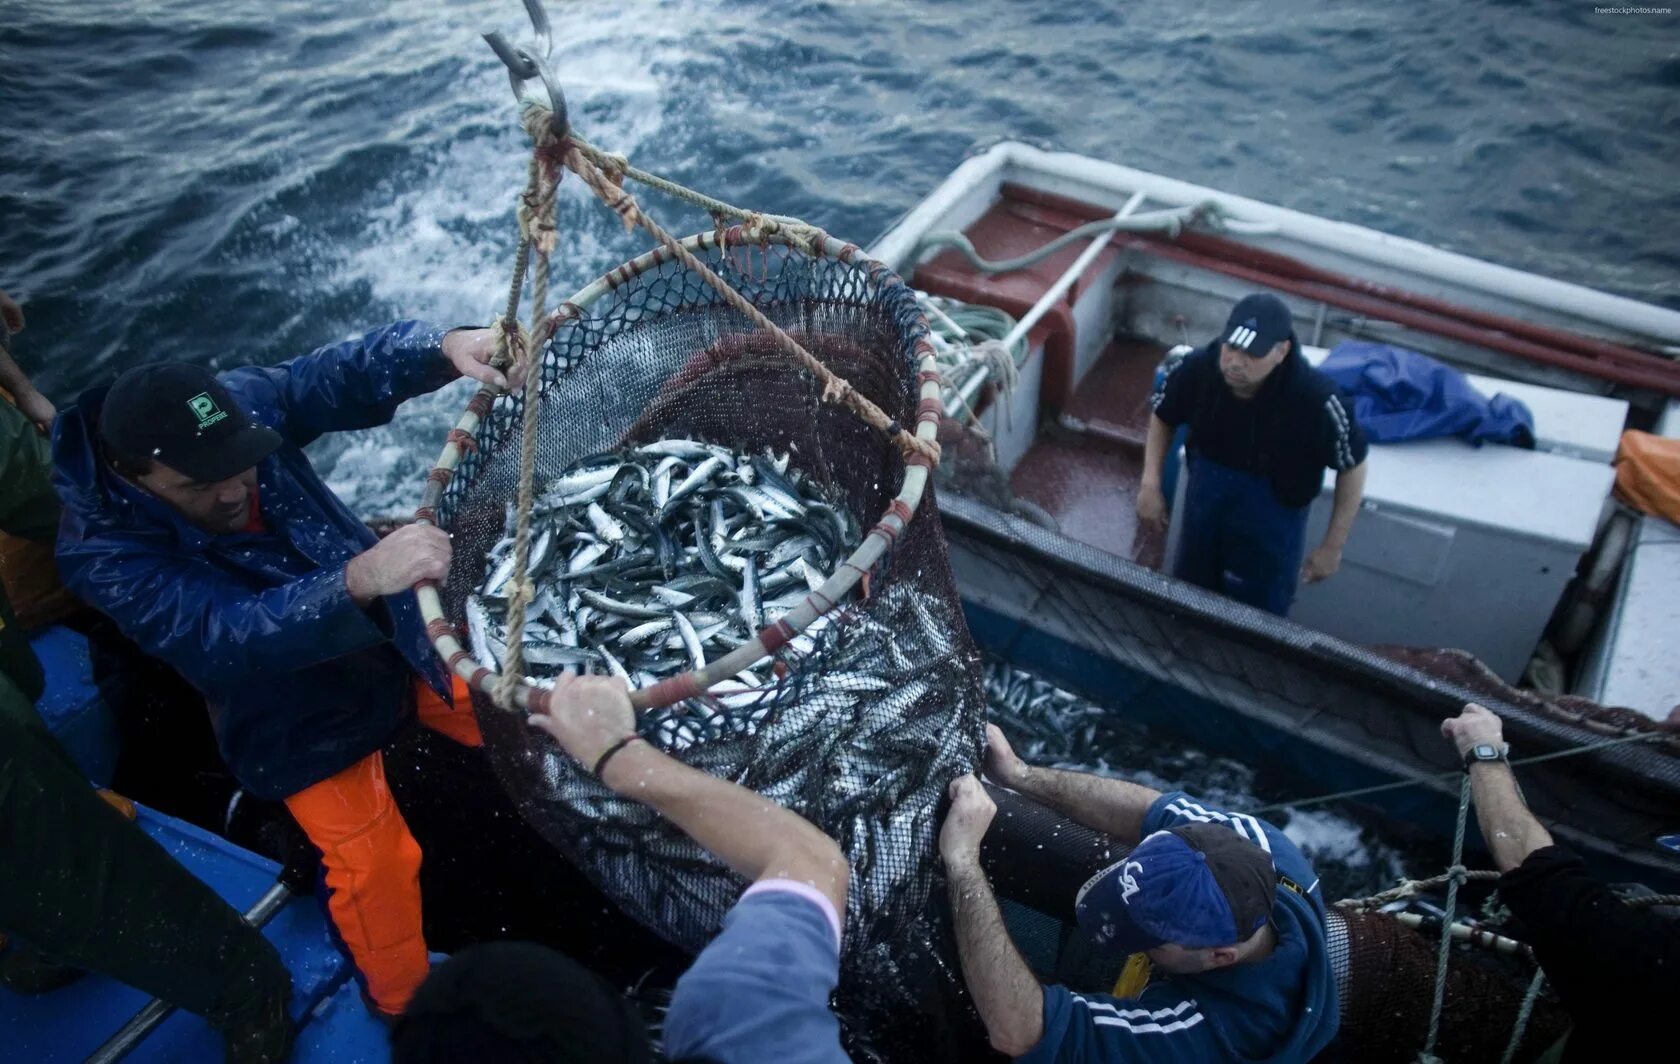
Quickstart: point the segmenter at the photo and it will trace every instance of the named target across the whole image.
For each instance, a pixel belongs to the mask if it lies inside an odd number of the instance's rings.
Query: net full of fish
[[[527,569],[535,595],[527,606],[523,648],[524,671],[533,684],[550,687],[561,671],[618,675],[637,688],[697,667],[745,642],[817,589],[860,540],[858,524],[815,481],[790,467],[790,455],[748,454],[693,440],[663,440],[581,459],[539,487],[533,501]],[[776,684],[775,670],[762,663],[714,686],[707,695],[646,716],[642,731],[672,750],[756,726],[768,711]],[[485,581],[465,603],[471,649],[479,665],[500,672],[508,655],[508,599],[515,590],[514,511],[510,505],[504,535],[488,552]],[[811,654],[826,625],[825,615],[787,645],[793,655]]]

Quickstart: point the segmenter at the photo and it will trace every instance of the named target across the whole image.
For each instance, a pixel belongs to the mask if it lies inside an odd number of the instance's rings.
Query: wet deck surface
[[[1047,425],[1011,475],[1014,494],[1039,505],[1056,518],[1063,533],[1088,545],[1148,564],[1158,564],[1161,545],[1155,535],[1138,535],[1135,507],[1150,409],[1148,402],[1154,370],[1166,348],[1158,344],[1123,340],[1110,345],[1076,390],[1065,412],[1091,426],[1094,432],[1077,433]]]

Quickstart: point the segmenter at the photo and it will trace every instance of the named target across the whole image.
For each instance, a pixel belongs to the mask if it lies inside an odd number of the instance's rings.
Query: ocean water
[[[1095,155],[1645,300],[1680,307],[1680,169],[1680,23],[1671,15],[1601,15],[1588,3],[1139,3],[1014,0],[554,0],[555,66],[581,133],[647,167],[740,204],[800,216],[866,244],[976,147],[1005,136]],[[279,361],[395,317],[484,323],[502,300],[514,240],[513,199],[524,178],[525,150],[505,76],[478,33],[499,28],[523,39],[523,12],[516,0],[0,0],[0,286],[24,301],[31,321],[15,353],[60,405],[139,361],[176,357],[219,367]],[[460,385],[408,404],[390,427],[321,441],[312,453],[331,484],[367,516],[411,512],[442,440],[468,395]],[[645,247],[573,181],[562,188],[556,290],[562,295]],[[1355,821],[1319,813],[1295,817],[1296,830],[1384,880],[1399,866]],[[656,196],[642,197],[676,232],[704,228],[708,220]],[[1221,765],[1233,799],[1252,792],[1241,766]]]

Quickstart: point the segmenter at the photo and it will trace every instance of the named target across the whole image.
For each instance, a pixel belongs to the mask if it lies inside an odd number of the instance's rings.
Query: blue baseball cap
[[[1238,302],[1230,313],[1225,329],[1221,336],[1222,342],[1242,350],[1256,358],[1267,356],[1276,344],[1293,336],[1292,314],[1280,298],[1269,294],[1251,294]]]
[[[1123,953],[1143,952],[1168,943],[1191,949],[1232,946],[1248,939],[1270,920],[1279,876],[1269,853],[1223,825],[1192,823],[1157,832],[1144,839],[1126,858],[1100,871],[1083,885],[1076,898],[1076,917],[1080,927],[1101,947]]]

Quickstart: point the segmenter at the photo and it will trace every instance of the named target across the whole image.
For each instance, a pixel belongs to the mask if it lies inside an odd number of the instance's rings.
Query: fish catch
[[[704,664],[745,641],[803,601],[856,546],[862,537],[856,521],[812,480],[790,467],[790,455],[747,454],[694,440],[661,440],[643,446],[585,457],[542,485],[533,501],[527,568],[534,595],[526,610],[522,663],[531,683],[549,687],[561,671],[616,675],[638,688]],[[776,677],[760,665],[714,686],[705,697],[649,718],[660,744],[675,749],[734,730],[750,730],[767,714]],[[482,666],[500,672],[508,655],[507,605],[515,588],[514,511],[510,504],[503,536],[488,552],[484,582],[465,604],[471,652]],[[826,622],[824,616],[788,644],[795,655],[811,654]]]

